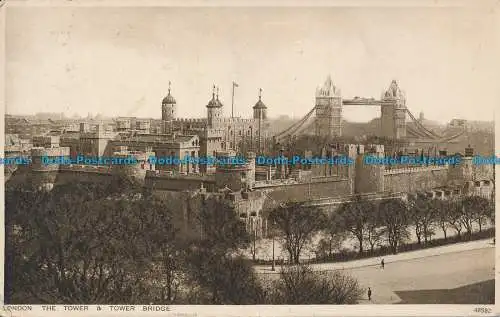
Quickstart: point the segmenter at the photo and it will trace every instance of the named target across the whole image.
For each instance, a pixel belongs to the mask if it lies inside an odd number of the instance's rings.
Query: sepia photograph
[[[103,310],[164,312],[177,305],[385,305],[468,304],[476,314],[492,313],[495,297],[495,165],[500,162],[495,150],[495,111],[498,107],[499,5],[492,1],[458,1],[469,5],[447,5],[398,6],[398,1],[385,1],[383,5],[317,5],[221,4],[190,5],[166,1],[143,6],[140,2],[92,1],[4,1],[4,152],[1,158],[4,181],[3,302],[14,313],[40,307],[42,311],[81,312]]]

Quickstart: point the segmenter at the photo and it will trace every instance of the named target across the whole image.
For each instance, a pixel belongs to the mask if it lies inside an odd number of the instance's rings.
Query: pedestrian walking
[[[384,269],[385,265],[384,259],[382,259],[381,262],[381,268]]]
[[[368,300],[371,301],[371,297],[372,293],[370,286],[368,289]]]

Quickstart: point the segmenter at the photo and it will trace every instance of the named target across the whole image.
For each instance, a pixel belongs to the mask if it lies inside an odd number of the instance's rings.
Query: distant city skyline
[[[207,104],[214,84],[220,87],[220,97],[224,104],[226,117],[231,115],[231,89],[233,80],[238,83],[235,93],[235,116],[252,117],[252,107],[257,101],[260,87],[270,117],[288,116],[298,118],[304,115],[313,107],[316,88],[330,75],[344,98],[363,97],[378,99],[394,78],[407,95],[407,106],[416,117],[422,111],[427,119],[445,123],[455,118],[491,121],[500,98],[497,86],[499,71],[492,63],[500,54],[493,38],[498,35],[494,14],[487,8],[348,8],[344,7],[316,8],[185,8],[172,7],[136,8],[60,7],[13,7],[8,7],[6,25],[6,114],[34,114],[38,112],[64,112],[68,118],[76,114],[85,117],[90,112],[108,117],[129,116],[161,118],[161,99],[167,94],[168,82],[172,81],[172,94],[177,100],[178,117],[205,117]],[[354,122],[366,122],[381,115],[378,107],[350,107],[344,107],[344,119]]]

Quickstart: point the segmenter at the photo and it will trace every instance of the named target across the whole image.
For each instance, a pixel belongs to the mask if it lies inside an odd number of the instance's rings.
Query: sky
[[[500,100],[498,58],[500,51],[497,45],[499,25],[492,9],[482,8],[311,7],[229,7],[223,8],[141,7],[12,7],[6,13],[6,112],[10,114],[31,114],[39,112],[64,112],[67,116],[99,113],[106,116],[133,116],[161,118],[161,99],[167,94],[168,82],[172,82],[172,94],[177,100],[179,117],[204,117],[214,84],[220,86],[220,98],[224,104],[226,116],[231,114],[231,96],[232,80],[240,85],[235,91],[235,116],[250,117],[260,89],[270,117],[285,115],[302,118],[314,105],[315,90],[330,75],[345,99],[356,96],[378,98],[394,78],[406,93],[408,109],[416,116],[422,111],[427,119],[446,122],[453,118],[463,118],[471,120],[491,120]],[[361,122],[380,116],[378,107],[344,107],[344,116],[347,120]]]

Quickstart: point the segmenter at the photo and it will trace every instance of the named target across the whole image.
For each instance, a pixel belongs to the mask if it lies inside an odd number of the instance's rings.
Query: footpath
[[[468,242],[458,243],[444,246],[436,247],[420,250],[405,252],[394,255],[390,255],[343,262],[319,263],[309,265],[314,270],[322,271],[327,270],[341,270],[346,269],[379,266],[382,258],[384,259],[385,264],[402,261],[406,261],[416,259],[442,255],[445,254],[461,252],[486,248],[493,248],[494,246],[492,237],[488,239],[479,240]],[[270,265],[256,265],[254,267],[259,274],[272,274],[279,273],[280,269],[279,265],[276,266],[276,270],[273,272]]]
[[[475,256],[481,256],[485,252],[494,249],[493,239],[480,240],[437,247],[421,250],[406,252],[395,255],[388,255],[383,257],[386,267],[383,271],[380,267],[381,257],[370,258],[345,262],[310,264],[311,268],[316,271],[348,270],[350,275],[356,278],[365,292],[370,286],[373,290],[372,300],[368,300],[365,295],[358,304],[394,304],[402,301],[395,291],[409,291],[441,288],[448,289],[483,281],[494,276],[494,271],[489,267],[491,259],[489,257],[478,261]],[[266,280],[272,280],[278,278],[281,267],[276,265],[276,271],[271,271],[271,266],[255,266],[257,273]]]

